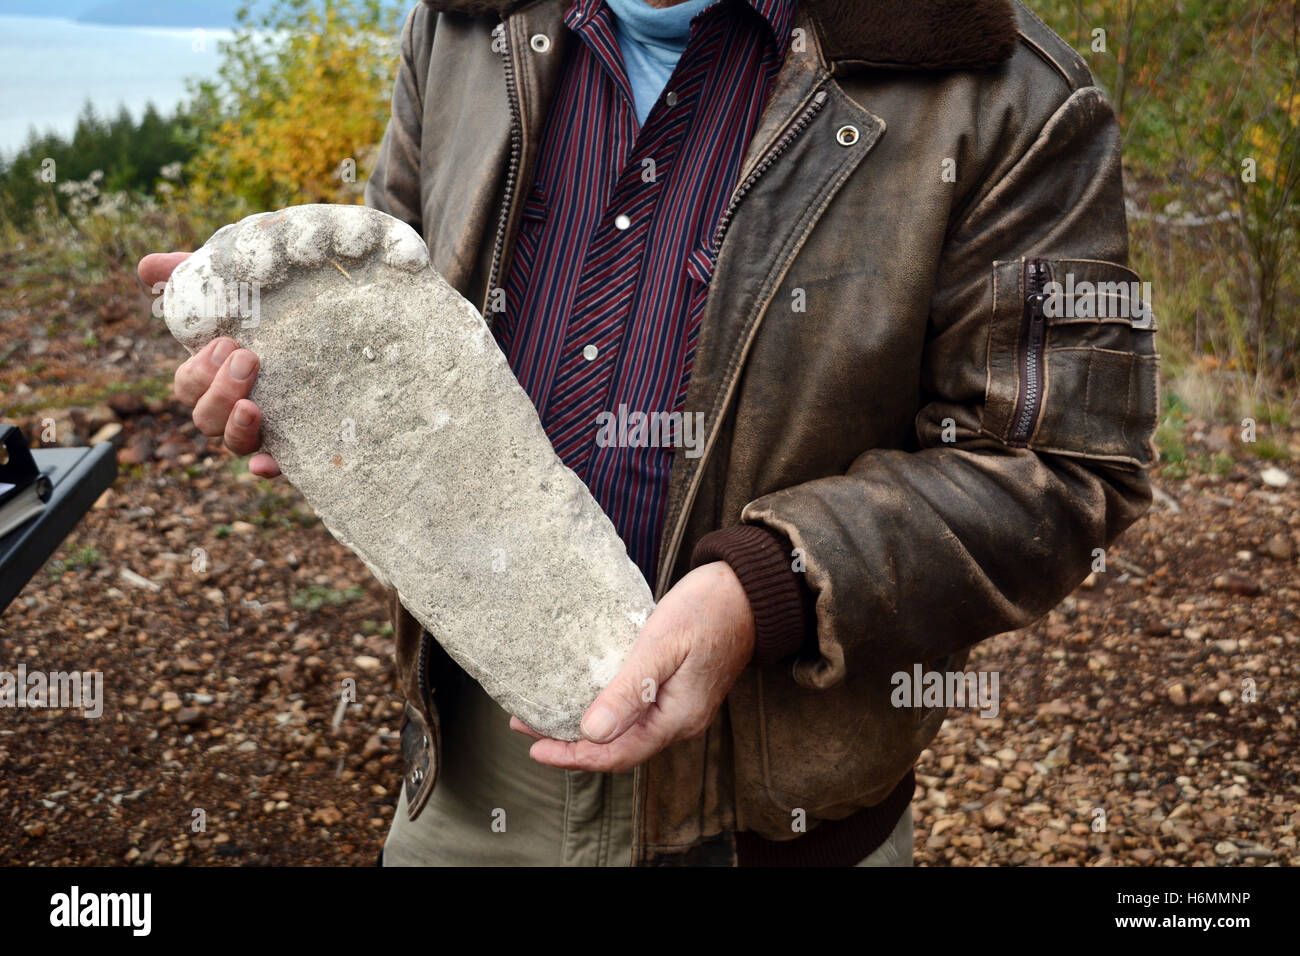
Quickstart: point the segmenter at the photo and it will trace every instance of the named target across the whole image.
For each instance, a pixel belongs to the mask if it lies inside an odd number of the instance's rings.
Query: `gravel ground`
[[[1262,482],[1265,466],[1237,463],[1226,476],[1208,474],[1158,485],[1168,494],[1109,553],[1106,573],[1097,574],[1033,628],[992,638],[975,648],[969,668],[999,671],[1002,705],[1000,716],[987,720],[968,710],[951,716],[918,764],[916,859],[920,864],[1221,865],[1295,864],[1300,821],[1300,764],[1296,751],[1300,680],[1300,588],[1295,561],[1300,522],[1295,469],[1276,469],[1291,478],[1283,489]]]
[[[148,299],[116,278],[52,300],[46,283],[23,284],[31,264],[0,254],[0,289],[9,305],[0,320],[0,414],[23,421],[32,437],[53,417],[60,444],[83,444],[95,433],[119,443],[120,478],[0,619],[0,669],[103,671],[105,700],[102,718],[90,721],[73,712],[25,709],[0,712],[0,860],[8,865],[371,864],[386,832],[401,770],[395,739],[401,716],[382,592],[352,555],[330,538],[292,487],[251,477],[238,461],[194,431],[185,409],[166,400],[166,385],[181,351],[148,315]],[[977,646],[969,667],[1000,673],[1000,716],[955,711],[918,765],[916,859],[921,865],[1289,865],[1295,862],[1300,809],[1297,713],[1300,693],[1300,470],[1290,461],[1258,461],[1229,434],[1192,420],[1185,425],[1190,463],[1158,473],[1158,504],[1107,555],[1107,565],[1041,623]],[[355,703],[338,704],[348,680],[355,681]],[[1299,453],[1293,434],[1272,440]]]

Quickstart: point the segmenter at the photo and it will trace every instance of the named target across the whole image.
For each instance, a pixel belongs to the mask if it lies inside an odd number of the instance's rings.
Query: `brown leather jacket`
[[[656,597],[685,572],[693,544],[708,531],[745,522],[782,532],[801,552],[814,601],[818,653],[744,672],[704,736],[672,746],[636,770],[635,863],[728,860],[730,832],[743,829],[776,840],[793,838],[792,814],[802,809],[810,822],[842,818],[888,795],[937,731],[946,711],[892,707],[890,675],[920,662],[931,670],[961,667],[972,643],[1039,618],[1086,577],[1095,556],[1148,508],[1158,367],[1151,322],[1044,315],[1032,296],[1048,279],[1129,283],[1118,130],[1112,111],[1078,55],[1021,5],[998,0],[800,0],[793,43],[751,144],[721,233],[685,408],[706,413],[706,442],[699,458],[678,453],[672,472]],[[365,198],[422,231],[435,269],[487,314],[490,290],[504,284],[548,109],[572,35],[561,21],[567,0],[426,0],[406,22],[392,116]],[[418,816],[437,778],[439,728],[434,696],[442,653],[398,604],[394,627],[408,720],[403,733],[409,813]],[[1001,688],[1015,696],[1015,675],[1002,675]]]

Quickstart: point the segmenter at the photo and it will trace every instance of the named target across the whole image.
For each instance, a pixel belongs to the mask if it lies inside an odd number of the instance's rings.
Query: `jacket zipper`
[[[430,634],[422,629],[422,633],[417,666],[418,672],[417,676],[418,692],[422,703],[427,707],[431,707],[432,690],[429,683],[428,670],[430,646],[433,639]]]
[[[712,253],[715,264],[723,240],[738,206],[763,173],[767,171],[809,125],[814,117],[825,105],[828,95],[826,90],[820,88],[813,95],[807,106],[792,120],[780,137],[734,191],[730,201],[714,232]],[[683,523],[689,515],[684,506],[671,533],[674,542],[661,567],[671,567],[675,564]],[[696,473],[705,466],[703,457],[695,462]],[[710,436],[706,436],[706,449],[710,447],[709,440]],[[692,497],[688,490],[688,501]]]
[[[765,172],[771,167],[780,156],[803,131],[826,102],[827,94],[826,90],[818,90],[810,102],[787,128],[780,138],[735,190],[727,208],[719,222],[713,237],[713,253],[715,260],[728,227],[739,204],[761,176]]]
[[[504,253],[505,240],[511,212],[522,150],[522,123],[521,112],[518,102],[518,91],[506,24],[504,20],[493,30],[494,38],[499,37],[501,41],[501,54],[504,67],[508,103],[511,115],[510,138],[510,156],[502,203],[484,302],[481,311],[490,328],[493,322],[487,309],[498,281]]]
[[[1016,445],[1027,444],[1038,416],[1043,392],[1043,352],[1046,336],[1046,318],[1044,313],[1045,287],[1050,278],[1050,269],[1045,259],[1026,259],[1024,277],[1026,289],[1019,360],[1020,380],[1011,442]]]

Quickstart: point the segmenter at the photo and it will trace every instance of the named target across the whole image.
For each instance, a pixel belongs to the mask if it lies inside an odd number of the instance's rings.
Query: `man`
[[[433,266],[483,311],[560,454],[607,510],[660,601],[621,672],[586,714],[580,743],[542,740],[491,702],[394,601],[395,642],[406,701],[404,789],[384,853],[385,863],[910,863],[912,767],[952,700],[897,701],[893,674],[961,671],[973,642],[1032,622],[1078,585],[1098,553],[1146,510],[1157,392],[1153,328],[1123,291],[1130,287],[1116,120],[1080,58],[1022,6],[1003,0],[690,0],[653,9],[641,0],[431,0],[414,9],[404,29],[392,117],[365,195],[368,203],[410,223],[426,238]],[[242,454],[257,450],[261,414],[248,398],[257,358],[228,340],[211,345],[177,370],[177,388],[202,430]],[[633,413],[682,413],[680,432],[656,446],[637,431],[610,443],[601,421]],[[142,262],[146,282],[168,274],[176,255]],[[260,475],[277,471],[264,453],[250,463]],[[1055,283],[1094,298],[1081,309]]]

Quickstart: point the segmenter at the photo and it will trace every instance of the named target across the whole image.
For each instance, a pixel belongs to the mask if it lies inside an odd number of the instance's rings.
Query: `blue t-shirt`
[[[605,0],[613,15],[616,35],[633,95],[638,124],[643,126],[651,109],[666,85],[689,40],[691,20],[715,0],[688,0],[670,7],[656,8],[641,0]]]

